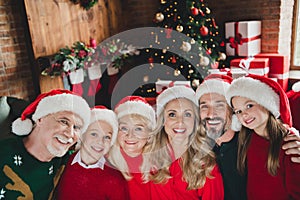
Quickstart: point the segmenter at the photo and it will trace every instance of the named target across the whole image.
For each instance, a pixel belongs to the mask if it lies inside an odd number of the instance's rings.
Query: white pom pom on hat
[[[292,90],[295,92],[300,92],[300,81],[297,82],[292,85]]]
[[[85,100],[80,96],[68,90],[56,89],[49,92],[41,94],[28,106],[25,109],[21,115],[21,117],[15,120],[12,124],[12,132],[17,135],[28,135],[32,130],[33,126],[32,121],[35,122],[39,119],[47,115],[63,111],[70,111],[79,116],[83,120],[83,124],[82,133],[86,130],[90,120],[90,110],[89,106]]]

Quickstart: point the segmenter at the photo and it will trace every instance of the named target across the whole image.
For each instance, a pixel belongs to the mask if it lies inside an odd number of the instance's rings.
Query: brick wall
[[[221,34],[224,35],[224,23],[229,21],[246,20],[262,20],[262,52],[275,52],[290,55],[291,31],[292,19],[293,0],[258,0],[254,1],[248,0],[222,0],[206,1],[219,26]],[[18,5],[19,0],[9,0],[11,1],[0,0],[0,96],[7,95],[28,99],[35,95],[33,88],[29,61],[25,46],[22,21]],[[120,21],[122,25],[121,30],[126,30],[137,27],[152,26],[152,20],[154,15],[158,9],[161,0],[122,0],[122,6],[119,11],[124,15]]]
[[[24,31],[20,11],[20,5],[19,0],[12,0],[8,1],[2,0],[0,2],[0,96],[12,96],[29,100],[35,95],[32,82],[32,78],[29,61],[28,54],[26,50],[25,44]]]

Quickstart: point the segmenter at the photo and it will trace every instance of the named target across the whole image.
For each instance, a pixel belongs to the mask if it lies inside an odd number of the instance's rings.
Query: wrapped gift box
[[[263,76],[268,77],[269,71],[269,59],[267,58],[256,58],[246,59],[240,58],[238,59],[234,59],[230,61],[230,68],[232,69],[239,68],[243,69],[247,72],[249,72],[249,73]]]
[[[226,46],[226,52],[227,56],[252,56],[257,54],[260,53],[261,49],[261,21],[241,21],[239,22],[231,22],[225,23],[225,36],[227,41]]]
[[[155,83],[156,89],[156,93],[161,93],[163,90],[176,85],[182,85],[190,87],[190,81],[179,81],[163,80],[159,80]]]
[[[274,78],[276,78],[278,83],[280,84],[285,91],[287,91],[288,87],[289,71],[289,58],[287,55],[283,55],[276,53],[260,53],[255,56],[255,58],[268,58],[269,60],[269,65],[270,69],[269,73],[269,77]]]

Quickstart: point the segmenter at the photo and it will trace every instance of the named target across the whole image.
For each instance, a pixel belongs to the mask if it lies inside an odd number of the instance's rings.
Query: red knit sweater
[[[268,173],[267,168],[267,160],[269,145],[270,145],[269,141],[259,136],[254,132],[251,137],[251,141],[247,153],[248,173],[247,192],[248,200],[271,200],[275,199],[280,200],[296,199],[300,199],[300,164],[292,163],[291,156],[286,155],[282,149],[280,150],[279,163],[280,167],[278,168],[276,176],[272,176]]]
[[[221,174],[217,166],[214,167],[211,174],[214,178],[210,179],[211,178],[206,178],[206,183],[202,188],[195,190],[187,190],[188,183],[183,180],[183,174],[182,170],[180,166],[180,158],[172,163],[169,169],[172,177],[166,184],[157,184],[151,183],[151,191],[152,199],[157,200],[173,199],[188,200],[219,200],[224,199],[224,193],[223,182]]]
[[[79,200],[87,199],[100,200],[129,200],[128,186],[126,181],[121,173],[115,169],[105,165],[103,170],[99,168],[89,169],[84,168],[77,163],[70,165],[70,164],[74,158],[75,154],[73,154],[70,159],[65,169],[60,181],[57,191],[57,199],[68,200],[66,199]]]

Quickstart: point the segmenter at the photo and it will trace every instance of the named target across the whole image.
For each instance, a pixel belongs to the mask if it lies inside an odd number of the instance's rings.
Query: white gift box
[[[72,85],[82,83],[84,80],[84,72],[82,68],[78,69],[69,73],[69,75],[70,81]]]
[[[261,52],[261,21],[241,21],[239,22],[231,22],[225,23],[225,36],[227,41],[226,46],[226,52],[227,56],[253,56]]]
[[[165,89],[169,87],[181,85],[190,87],[190,81],[179,81],[163,80],[159,80],[155,83],[156,87],[156,91],[157,93],[161,92]]]

